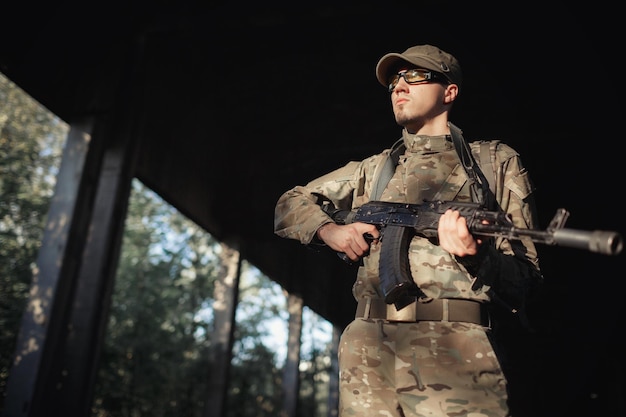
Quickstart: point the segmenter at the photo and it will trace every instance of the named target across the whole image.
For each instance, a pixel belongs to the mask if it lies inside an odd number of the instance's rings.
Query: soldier
[[[320,198],[331,201],[338,209],[351,210],[373,200],[412,203],[434,200],[472,201],[476,199],[471,179],[461,163],[462,146],[458,148],[453,136],[460,132],[449,120],[449,114],[461,88],[462,74],[459,63],[455,57],[431,45],[417,45],[399,53],[387,53],[376,65],[376,78],[389,91],[395,120],[402,129],[399,157],[388,178],[384,179],[383,168],[396,146],[360,161],[354,161],[303,186],[296,186],[279,197],[275,210],[275,233],[281,237],[297,240],[306,245],[325,245],[360,264],[352,291],[357,303],[355,318],[343,331],[339,348],[340,388],[339,416],[395,416],[399,417],[468,416],[510,416],[506,378],[491,336],[492,327],[485,309],[497,303],[514,315],[523,316],[526,300],[542,280],[536,249],[531,240],[513,241],[502,238],[477,238],[469,232],[466,220],[458,211],[448,210],[440,217],[436,239],[417,235],[411,237],[407,253],[411,278],[416,284],[414,291],[404,296],[402,308],[387,303],[379,281],[380,233],[376,226],[364,223],[338,224],[319,206]],[[465,150],[478,162],[487,155],[482,164],[483,178],[491,179],[492,191],[481,190],[483,201],[495,200],[496,207],[508,213],[516,227],[533,229],[536,223],[531,182],[517,152],[501,141],[487,141],[486,151],[478,142],[466,143]]]

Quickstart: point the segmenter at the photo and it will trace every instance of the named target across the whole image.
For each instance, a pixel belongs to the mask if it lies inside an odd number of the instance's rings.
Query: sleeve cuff
[[[474,255],[465,256],[463,257],[455,256],[457,262],[464,266],[467,271],[473,276],[478,276],[482,266],[489,255],[492,247],[491,240],[482,243],[479,247],[478,252]]]

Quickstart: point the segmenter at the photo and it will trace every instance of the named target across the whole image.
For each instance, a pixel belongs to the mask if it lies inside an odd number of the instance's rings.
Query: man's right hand
[[[348,258],[354,262],[358,260],[369,251],[370,242],[379,239],[380,233],[375,225],[359,222],[343,225],[339,225],[335,223],[326,223],[317,230],[317,237],[332,249],[338,252],[344,253]],[[368,239],[365,238],[367,233]]]

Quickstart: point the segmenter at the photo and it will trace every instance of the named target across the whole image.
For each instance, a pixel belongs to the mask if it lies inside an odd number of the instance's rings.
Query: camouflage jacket
[[[427,298],[463,298],[489,302],[496,296],[512,310],[522,309],[527,294],[541,278],[536,248],[531,240],[512,242],[499,238],[482,245],[478,254],[470,257],[458,258],[445,251],[430,239],[415,235],[409,245],[409,260],[412,277]],[[297,240],[306,245],[318,243],[315,232],[323,225],[332,221],[317,203],[317,193],[327,197],[340,209],[349,210],[368,202],[377,178],[391,149],[387,149],[360,162],[354,161],[303,186],[296,186],[279,197],[275,210],[274,229],[277,236]],[[402,135],[407,151],[401,156],[394,174],[379,200],[384,201],[415,203],[436,199],[470,201],[469,182],[449,136],[434,136],[412,135],[405,130]],[[490,141],[490,158],[493,166],[480,169],[492,169],[495,177],[494,191],[496,199],[502,209],[510,215],[516,227],[534,228],[536,221],[531,197],[533,189],[527,172],[523,167],[518,153],[509,146],[499,141]],[[369,255],[364,258],[353,287],[353,294],[357,300],[365,296],[382,298],[378,278],[378,262],[381,244],[372,244]],[[480,162],[478,141],[469,144],[476,160]]]

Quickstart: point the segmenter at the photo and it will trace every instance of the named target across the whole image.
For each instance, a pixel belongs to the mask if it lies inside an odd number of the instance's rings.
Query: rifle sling
[[[495,180],[493,170],[491,166],[490,150],[489,141],[482,141],[480,145],[480,153],[481,165],[487,169],[483,172],[492,193],[495,193]]]
[[[495,198],[492,198],[493,194],[490,188],[493,181],[489,182],[475,160],[467,143],[462,136],[462,131],[452,123],[448,122],[453,142],[460,160],[467,174],[470,185],[472,200],[481,204],[490,209],[492,209],[495,202]],[[486,152],[487,155],[481,155],[481,161],[490,160],[489,152]],[[481,149],[481,154],[484,154],[483,149]],[[493,172],[489,173],[493,176]]]
[[[384,164],[380,174],[373,188],[372,194],[370,198],[371,201],[376,201],[380,199],[384,190],[391,179],[394,173],[399,160],[400,155],[404,152],[405,148],[403,138],[401,138],[395,142]]]

